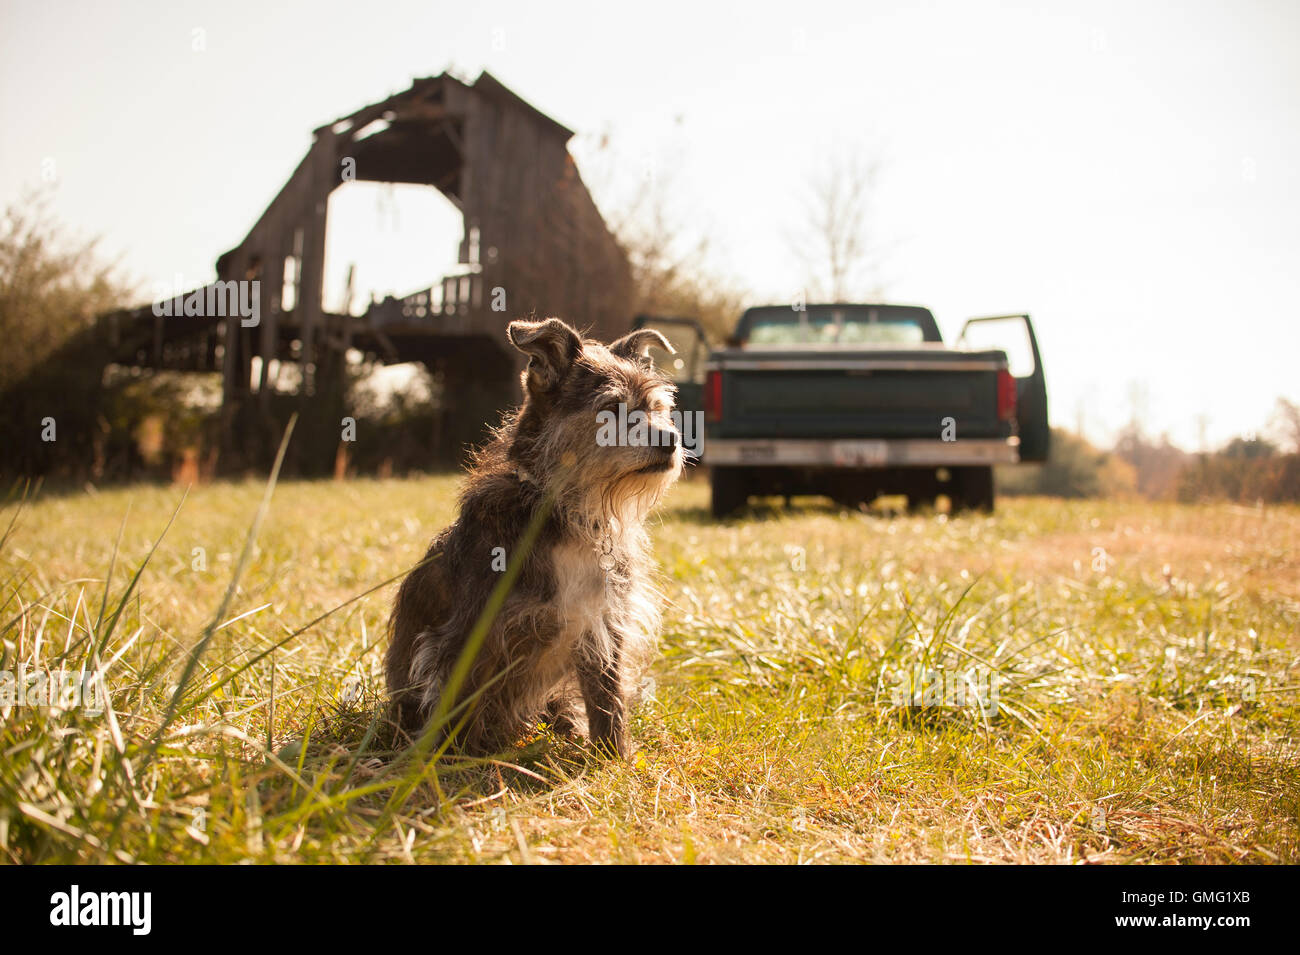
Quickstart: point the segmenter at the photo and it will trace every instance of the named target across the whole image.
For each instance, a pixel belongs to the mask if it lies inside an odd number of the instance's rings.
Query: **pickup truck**
[[[940,494],[948,498],[952,510],[993,510],[995,464],[1046,460],[1049,440],[1046,387],[1037,341],[1028,315],[1000,316],[968,320],[955,347],[945,346],[931,311],[918,306],[858,304],[759,306],[745,311],[724,347],[711,351],[699,325],[690,319],[639,317],[635,325],[658,328],[675,346],[676,354],[660,360],[679,388],[678,407],[687,412],[702,409],[705,427],[700,457],[709,468],[714,517],[724,517],[744,506],[750,496],[821,494],[852,507],[885,495],[906,495],[911,506],[933,506]]]

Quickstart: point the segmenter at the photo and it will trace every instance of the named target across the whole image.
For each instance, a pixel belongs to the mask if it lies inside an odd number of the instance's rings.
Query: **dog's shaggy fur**
[[[573,328],[554,317],[543,322],[511,322],[508,340],[531,358],[523,377],[525,400],[478,454],[461,497],[459,519],[433,540],[424,562],[405,578],[392,611],[386,669],[397,720],[410,734],[420,733],[437,707],[442,689],[501,576],[502,550],[510,559],[538,509],[550,510],[457,695],[443,709],[471,701],[450,723],[468,715],[454,742],[464,751],[484,754],[513,744],[540,718],[564,733],[586,733],[601,747],[623,756],[627,753],[626,713],[659,634],[659,597],[650,582],[652,565],[644,523],[650,509],[681,473],[683,451],[671,418],[673,387],[647,357],[651,345],[673,350],[657,331],[639,330],[607,346],[581,338]],[[600,446],[597,414],[622,404],[646,413],[651,439],[638,446]]]

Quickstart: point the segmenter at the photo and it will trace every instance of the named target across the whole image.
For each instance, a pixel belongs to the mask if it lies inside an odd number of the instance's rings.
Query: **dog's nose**
[[[655,427],[652,426],[650,430],[650,437],[652,444],[658,447],[671,448],[675,448],[679,442],[679,438],[675,430]]]

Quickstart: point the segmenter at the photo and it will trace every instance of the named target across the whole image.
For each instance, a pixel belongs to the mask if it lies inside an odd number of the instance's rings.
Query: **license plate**
[[[859,467],[881,466],[887,461],[888,447],[885,441],[862,440],[864,441],[839,441],[832,444],[831,453],[834,464],[838,466]]]
[[[776,456],[776,447],[767,443],[766,445],[742,445],[739,450],[740,460],[747,462],[766,462],[774,460]]]

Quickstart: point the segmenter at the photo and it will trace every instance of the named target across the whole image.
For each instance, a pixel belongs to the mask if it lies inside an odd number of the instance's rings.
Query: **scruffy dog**
[[[386,669],[397,720],[410,734],[425,729],[448,679],[505,568],[540,508],[546,517],[458,692],[442,708],[458,709],[449,725],[463,722],[454,742],[463,751],[482,754],[507,747],[543,717],[562,733],[587,733],[594,743],[615,754],[627,755],[626,713],[659,634],[659,598],[650,582],[652,566],[644,523],[650,509],[681,473],[684,451],[672,418],[674,388],[647,357],[650,345],[673,351],[660,333],[641,329],[607,346],[582,337],[567,323],[553,317],[541,322],[514,321],[508,328],[508,340],[531,359],[523,375],[525,399],[477,455],[461,498],[459,519],[433,540],[424,562],[405,578],[392,611]],[[638,410],[643,427],[619,441],[599,440],[599,421]]]

